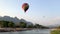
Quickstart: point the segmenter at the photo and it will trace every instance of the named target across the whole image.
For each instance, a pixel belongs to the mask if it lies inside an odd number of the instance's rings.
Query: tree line
[[[37,24],[33,25],[35,24],[27,25],[27,23],[23,22],[19,22],[19,25],[16,24],[11,21],[2,21],[4,20],[0,21],[0,28],[48,28],[48,27]]]

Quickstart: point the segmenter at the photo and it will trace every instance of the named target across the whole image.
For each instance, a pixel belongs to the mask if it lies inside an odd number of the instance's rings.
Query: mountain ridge
[[[31,23],[33,22],[29,22],[24,19],[19,19],[16,17],[12,18],[14,17],[6,16],[1,17],[0,15],[0,21],[4,20],[5,21],[11,21],[16,24],[16,23],[23,22],[27,23],[29,25],[33,24]]]

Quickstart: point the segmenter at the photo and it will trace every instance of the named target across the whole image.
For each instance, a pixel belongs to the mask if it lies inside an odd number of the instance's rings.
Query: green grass
[[[50,34],[60,34],[60,30],[54,30],[50,32],[52,33]]]

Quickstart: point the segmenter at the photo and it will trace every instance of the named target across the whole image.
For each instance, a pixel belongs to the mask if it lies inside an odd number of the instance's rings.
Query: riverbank
[[[52,29],[51,34],[60,34],[60,29]]]
[[[21,31],[32,30],[34,28],[0,28],[0,32],[10,32]]]

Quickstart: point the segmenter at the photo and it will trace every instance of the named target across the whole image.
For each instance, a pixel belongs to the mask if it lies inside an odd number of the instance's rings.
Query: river
[[[36,29],[32,30],[29,30],[25,31],[13,32],[0,32],[0,34],[50,34],[50,29]]]

